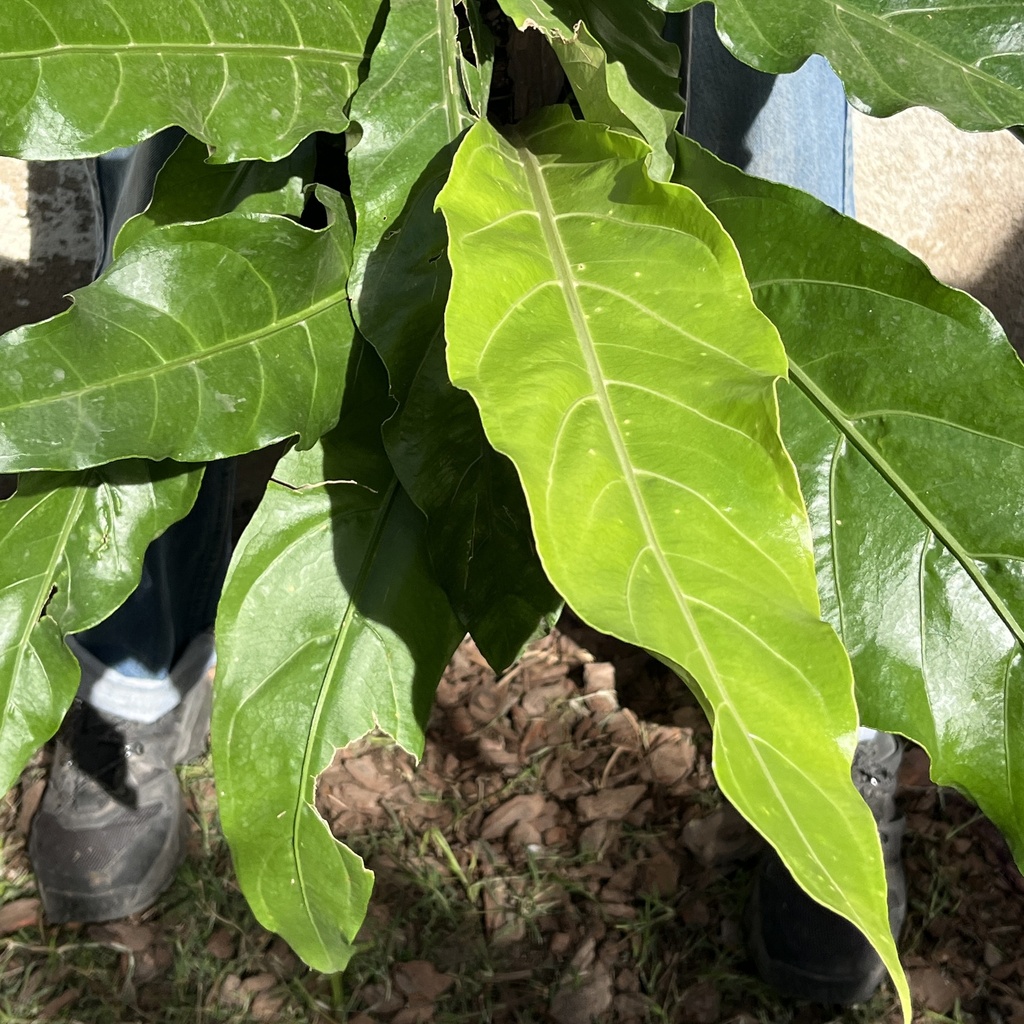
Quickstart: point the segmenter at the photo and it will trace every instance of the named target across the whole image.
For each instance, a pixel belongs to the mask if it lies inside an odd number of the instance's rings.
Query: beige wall
[[[991,308],[1020,349],[1024,345],[1024,145],[1008,133],[972,134],[957,131],[939,113],[917,108],[883,120],[855,115],[855,186],[858,219],[893,238],[921,257],[941,280],[971,292]]]
[[[16,160],[0,157],[0,331],[57,313],[66,306],[65,294],[90,280],[96,245],[96,222],[87,166],[79,160],[29,164]]]

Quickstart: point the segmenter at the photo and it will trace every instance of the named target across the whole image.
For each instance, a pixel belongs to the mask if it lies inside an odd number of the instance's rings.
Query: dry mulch
[[[542,1006],[556,1024],[667,1019],[704,1024],[778,1019],[773,994],[751,978],[742,940],[742,907],[762,841],[718,794],[710,768],[710,730],[693,697],[674,676],[644,654],[576,624],[535,644],[512,670],[497,678],[469,641],[459,649],[440,687],[423,760],[418,767],[402,752],[373,745],[345,751],[321,782],[320,805],[339,838],[368,850],[368,863],[378,873],[378,890],[364,935],[371,937],[402,904],[405,877],[427,866],[441,878],[460,872],[478,914],[479,939],[498,951],[510,969],[491,978],[480,998],[501,1008],[488,1019],[518,1021]],[[963,798],[928,781],[927,755],[911,746],[901,772],[901,801],[909,818],[905,854],[911,907],[901,944],[918,1011],[1024,1024],[1024,883],[1000,834]],[[434,1000],[403,999],[401,983],[382,979],[361,993],[371,1020],[429,1020]],[[373,855],[373,833],[398,823],[410,834],[406,859]],[[431,958],[430,966],[449,982],[459,978],[467,937],[463,934]],[[894,1001],[887,986],[856,1019],[896,1020]],[[794,1020],[812,1022],[836,1019],[821,1007],[781,1004]],[[659,937],[656,951],[648,948],[651,931]]]
[[[691,703],[678,709],[674,724],[643,721],[617,702],[615,665],[599,661],[567,636],[557,632],[535,645],[513,669],[497,679],[469,641],[459,649],[440,685],[421,764],[394,748],[367,743],[345,751],[320,782],[319,803],[337,835],[357,848],[369,846],[368,864],[378,875],[378,889],[364,935],[371,939],[401,899],[409,863],[372,852],[374,833],[398,824],[407,832],[415,871],[459,878],[467,898],[479,909],[474,937],[462,932],[432,965],[451,982],[460,976],[464,950],[477,939],[498,952],[506,968],[492,978],[479,997],[504,1008],[491,1019],[513,1021],[550,1003],[550,1018],[563,1024],[604,1016],[625,1022],[645,1019],[647,1005],[630,936],[647,902],[671,919],[688,848],[705,875],[741,847],[756,847],[757,839],[729,808],[717,805],[709,764],[710,736],[702,716]],[[413,1020],[400,983],[382,982],[365,990],[366,1008],[374,1019]],[[694,894],[681,911],[700,928],[709,926],[713,914],[705,897]]]
[[[457,652],[440,686],[421,763],[374,736],[341,753],[321,779],[317,802],[337,836],[361,852],[378,877],[375,895],[344,985],[347,1013],[309,1017],[363,1024],[425,1024],[432,1021],[552,1022],[556,1024],[668,1021],[696,1024],[773,1022],[897,1021],[894,999],[886,986],[869,1006],[845,1012],[782,1001],[752,976],[743,943],[742,909],[762,842],[718,794],[710,766],[710,730],[695,700],[675,676],[644,654],[569,621],[533,646],[515,667],[497,678],[468,640]],[[924,752],[912,747],[903,761],[900,799],[909,819],[905,850],[911,906],[901,943],[919,1022],[947,1019],[1024,1024],[1024,884],[999,833],[963,798],[929,782]],[[204,944],[207,953],[227,966],[202,1001],[208,1009],[237,1010],[239,1020],[279,1020],[296,985],[320,1001],[326,981],[306,970],[282,941],[256,927],[223,922]],[[83,930],[86,940],[120,951],[121,965],[111,983],[139,1007],[159,1008],[175,965],[182,906]],[[5,830],[23,837],[41,790],[38,767],[9,802]],[[0,936],[38,924],[39,904],[29,895],[0,906]],[[63,1020],[80,993],[73,987],[48,1002],[44,1016]],[[207,837],[197,829],[191,856],[201,858]],[[198,822],[212,814],[212,806],[194,808]],[[5,853],[22,857],[17,837]],[[244,953],[244,972],[231,962]]]

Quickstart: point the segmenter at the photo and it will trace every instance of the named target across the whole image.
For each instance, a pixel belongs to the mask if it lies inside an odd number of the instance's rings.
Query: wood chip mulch
[[[896,1020],[895,1000],[886,986],[869,1008],[841,1014],[805,1004],[782,1003],[748,973],[741,914],[762,841],[718,794],[710,768],[710,730],[696,702],[674,676],[644,654],[574,623],[535,644],[512,670],[497,678],[469,640],[459,649],[440,686],[422,763],[372,738],[343,752],[321,780],[318,804],[337,836],[364,854],[378,881],[363,939],[372,942],[389,933],[395,965],[390,977],[369,978],[358,992],[362,1014],[354,1023],[430,1021],[462,989],[462,1010],[475,998],[486,1020],[567,1023],[673,1020],[689,1024],[748,1024],[777,1017],[781,1004],[792,1022]],[[1024,1022],[1024,883],[999,833],[963,798],[928,781],[925,752],[910,746],[901,775],[901,803],[909,816],[905,853],[911,905],[901,944],[920,1022],[958,1012],[961,1020]],[[466,912],[456,916],[451,937],[425,952],[416,942],[416,925],[404,923],[409,897],[426,878],[461,888]],[[408,838],[401,854],[381,852],[378,833],[399,828]],[[481,978],[480,948],[499,966]]]
[[[460,647],[440,684],[422,762],[372,739],[341,752],[334,766],[321,779],[318,804],[338,837],[364,851],[379,880],[365,936],[386,925],[411,873],[433,871],[441,878],[459,877],[476,916],[467,922],[478,931],[439,951],[435,967],[451,980],[458,979],[471,937],[490,947],[506,965],[479,994],[486,1002],[499,987],[509,1020],[518,1020],[531,1007],[564,1024],[608,1014],[616,1021],[645,1020],[649,1009],[638,974],[632,934],[644,912],[676,918],[676,908],[699,927],[707,927],[714,913],[701,893],[707,884],[687,884],[690,895],[681,900],[680,872],[697,873],[691,882],[704,883],[724,865],[757,851],[761,841],[717,795],[710,769],[710,731],[693,699],[685,699],[663,723],[646,720],[619,704],[614,663],[600,660],[565,633],[556,632],[534,645],[512,670],[497,678],[469,640]],[[364,993],[371,1019],[413,1020],[400,984],[383,979]],[[408,862],[374,852],[374,833],[398,827],[408,832]]]
[[[844,1012],[781,1000],[752,976],[743,941],[742,911],[762,842],[719,795],[710,767],[711,733],[698,705],[679,680],[647,655],[564,619],[561,628],[532,646],[513,669],[497,677],[468,640],[456,653],[440,685],[421,763],[375,736],[341,752],[319,782],[318,805],[336,835],[362,854],[377,876],[370,911],[342,984],[347,1017],[324,1009],[326,979],[306,969],[282,940],[253,925],[224,918],[206,942],[206,952],[226,970],[201,1004],[230,1020],[295,1021],[303,991],[316,1023],[345,1019],[351,1024],[458,1024],[481,1021],[497,1024],[629,1024],[664,1021],[682,1024],[897,1024],[896,1005],[887,985],[869,1005]],[[910,913],[899,944],[915,1000],[915,1023],[1024,1024],[1024,882],[999,832],[965,798],[930,782],[925,752],[910,745],[904,758],[898,799],[908,818],[904,852]],[[46,925],[30,887],[0,906],[0,938],[37,935],[30,945],[15,942],[0,980],[29,998],[34,985],[57,980],[38,966],[58,933],[73,947],[76,934],[119,953],[117,972],[106,980],[72,971],[41,1012],[40,1019],[65,1019],[73,1002],[117,990],[125,1000],[119,1020],[156,1020],[169,997],[180,954],[178,931],[194,896],[181,891],[136,919],[61,930]],[[4,878],[23,878],[25,837],[42,787],[43,754],[3,802]],[[196,821],[214,822],[213,783],[205,780],[203,806],[191,807]],[[189,857],[210,856],[197,824]],[[224,886],[233,886],[225,857]]]

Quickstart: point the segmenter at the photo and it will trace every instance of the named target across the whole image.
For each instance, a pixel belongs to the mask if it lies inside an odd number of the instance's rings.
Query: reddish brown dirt
[[[204,951],[226,968],[201,1000],[210,1020],[306,1020],[305,1000],[320,1009],[309,1020],[391,1024],[474,1021],[627,1024],[657,1020],[689,1024],[810,1024],[897,1021],[894,999],[886,985],[869,1005],[846,1011],[783,1001],[753,977],[744,947],[742,913],[761,842],[719,796],[710,767],[710,731],[692,696],[678,680],[646,655],[572,624],[533,645],[517,666],[498,679],[469,642],[459,649],[441,683],[421,763],[373,737],[343,753],[321,779],[318,803],[337,835],[362,853],[377,876],[377,889],[344,984],[344,1011],[325,1011],[329,982],[304,968],[283,942],[254,925],[236,898],[227,911],[221,902]],[[911,906],[900,945],[915,997],[915,1024],[946,1020],[1024,1024],[1024,884],[998,832],[963,798],[928,782],[925,754],[911,747],[904,760],[899,798],[909,820],[905,849]],[[52,1019],[71,1019],[68,1008],[90,998],[102,1006],[114,991],[131,995],[110,1021],[161,1020],[182,969],[183,918],[207,911],[195,887],[201,861],[211,857],[212,783],[193,792],[196,827],[185,882],[151,912],[125,922],[63,930],[44,926],[30,891],[0,907],[0,951],[8,934],[18,947],[0,982],[24,985],[29,966],[46,982],[46,950],[83,940],[119,951],[110,973],[69,974],[45,1008]],[[24,835],[42,788],[38,765],[7,799],[2,821],[8,872],[24,870]],[[226,892],[235,889],[226,860],[219,869]]]
[[[481,998],[502,1009],[489,1015],[492,1020],[550,1019],[557,1022],[675,1020],[696,1024],[789,1019],[812,1022],[836,1019],[827,1009],[774,1002],[774,995],[750,977],[742,936],[741,909],[762,842],[718,795],[710,769],[710,731],[694,700],[678,680],[645,655],[579,627],[541,640],[514,669],[497,679],[469,642],[459,650],[441,685],[422,764],[395,750],[372,745],[345,752],[321,781],[320,804],[339,838],[366,849],[379,889],[364,933],[368,938],[398,915],[409,876],[428,869],[444,879],[457,871],[442,852],[449,847],[478,913],[475,937],[500,952],[508,970],[494,976]],[[911,906],[901,945],[921,1020],[960,1013],[963,1020],[1024,1022],[1024,884],[1000,835],[965,799],[929,783],[925,753],[911,747],[903,763],[900,798],[909,818],[905,849]],[[447,988],[428,1000],[404,996],[395,974],[367,986],[360,994],[369,1020],[424,1021],[443,1006]],[[468,938],[463,932],[426,959],[442,979],[458,980]],[[374,855],[373,834],[398,822],[409,834],[408,859]],[[885,987],[869,1007],[846,1014],[852,1020],[894,1020],[894,1000]],[[532,1016],[540,1004],[550,1016]]]

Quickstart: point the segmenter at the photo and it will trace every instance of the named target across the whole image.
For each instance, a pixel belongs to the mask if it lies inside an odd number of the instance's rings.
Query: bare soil
[[[476,895],[479,939],[504,950],[509,970],[492,982],[493,1020],[551,1019],[557,1022],[675,1020],[699,1024],[779,1018],[780,1011],[806,1023],[835,1019],[831,1009],[783,1004],[752,976],[743,941],[742,910],[762,842],[718,793],[710,768],[710,729],[692,696],[677,679],[644,654],[576,625],[540,641],[513,670],[496,679],[469,642],[459,650],[441,686],[425,756],[418,770],[405,755],[381,748],[347,752],[323,780],[320,803],[338,835],[357,846],[392,819],[410,831],[410,858],[426,859],[441,877],[455,870],[422,835],[438,829]],[[925,752],[911,746],[904,759],[899,797],[909,819],[905,849],[911,906],[901,945],[921,1020],[943,1015],[1024,1024],[1023,881],[1000,834],[966,799],[930,784]],[[365,933],[386,925],[410,864],[374,855],[369,841],[369,863],[379,872],[379,895]],[[364,992],[369,1019],[412,1020],[409,1002],[398,1008],[399,986],[382,981]],[[445,978],[458,979],[464,934],[448,949],[438,949],[429,961]],[[895,1003],[886,986],[870,1007],[852,1012],[851,1019],[896,1020]]]
[[[342,753],[321,779],[318,803],[337,836],[362,853],[377,876],[376,892],[350,968],[340,985],[305,969],[283,943],[254,924],[241,901],[215,828],[212,782],[205,776],[189,788],[195,823],[190,859],[174,892],[146,915],[108,925],[47,927],[28,880],[0,910],[0,995],[28,989],[25,975],[61,969],[53,949],[71,952],[78,943],[109,951],[108,959],[87,970],[65,966],[39,1020],[298,1020],[368,1022],[490,1021],[567,1023],[677,1021],[687,1024],[898,1020],[887,984],[869,1005],[845,1011],[784,1001],[753,977],[744,947],[742,913],[762,842],[718,794],[710,764],[710,730],[694,699],[678,680],[646,655],[579,626],[567,616],[560,630],[533,645],[516,667],[496,678],[469,641],[459,649],[441,683],[421,763],[373,736]],[[904,760],[899,797],[909,819],[905,850],[911,907],[900,945],[915,996],[916,1021],[1024,1022],[1024,884],[999,833],[961,796],[930,784],[924,752],[911,746]],[[34,765],[3,808],[5,878],[25,878],[24,835],[42,790],[41,763]],[[197,917],[205,920],[202,954],[224,968],[209,977],[187,964]],[[184,985],[195,989],[194,1004],[170,1012]],[[90,1004],[106,1010],[80,1018]]]

